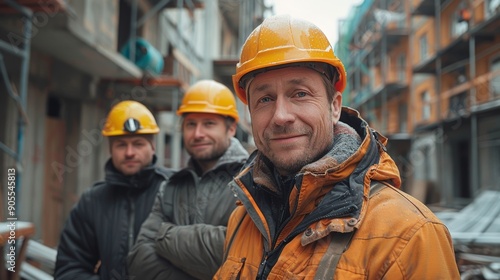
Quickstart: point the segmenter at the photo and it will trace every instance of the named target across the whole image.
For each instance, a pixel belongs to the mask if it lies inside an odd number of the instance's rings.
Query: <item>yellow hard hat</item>
[[[339,78],[334,86],[337,91],[342,92],[346,85],[346,73],[343,63],[335,55],[333,49],[326,36],[318,27],[311,23],[301,19],[293,18],[288,15],[277,15],[265,19],[248,37],[242,48],[240,59],[236,66],[236,73],[232,77],[234,88],[239,98],[243,103],[247,104],[246,89],[239,83],[243,76],[251,72],[266,68],[295,63],[310,63],[321,62],[332,66],[336,68],[339,74]]]
[[[211,80],[200,80],[191,86],[186,92],[181,105],[177,111],[177,115],[181,115],[185,113],[212,113],[232,117],[237,122],[239,121],[239,117],[237,109],[235,97],[228,87],[218,82]]]
[[[102,131],[102,136],[114,136],[140,134],[156,134],[159,132],[159,128],[152,113],[142,104],[138,102],[130,100],[120,102],[113,107],[109,113],[106,122]]]

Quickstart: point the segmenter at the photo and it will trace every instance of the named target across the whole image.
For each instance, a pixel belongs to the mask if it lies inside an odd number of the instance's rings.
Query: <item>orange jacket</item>
[[[320,160],[306,166],[296,176],[289,195],[288,208],[290,215],[281,224],[271,217],[275,215],[269,201],[281,197],[280,188],[269,161],[257,152],[251,156],[246,166],[231,185],[241,203],[232,214],[227,231],[225,249],[225,260],[213,279],[323,279],[316,275],[319,266],[330,254],[325,255],[332,239],[336,238],[335,232],[355,232],[347,249],[340,257],[333,279],[460,279],[450,235],[443,223],[422,203],[399,190],[400,185],[399,172],[394,162],[385,151],[386,139],[369,128],[356,111],[344,107],[340,120],[355,129],[361,138],[353,152],[348,152],[356,133],[341,123],[335,129],[335,139],[332,150]],[[389,182],[395,187],[386,187],[369,197],[370,184],[371,180]],[[347,142],[347,146],[338,143]]]

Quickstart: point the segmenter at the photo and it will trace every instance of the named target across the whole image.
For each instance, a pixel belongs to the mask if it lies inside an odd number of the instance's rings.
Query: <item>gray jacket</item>
[[[151,213],[142,226],[135,245],[129,253],[127,261],[130,276],[135,276],[142,279],[211,279],[222,262],[223,250],[226,228],[229,217],[236,205],[236,199],[227,185],[240,170],[249,155],[237,139],[232,138],[230,147],[213,168],[200,176],[196,171],[195,164],[190,160],[188,167],[179,171],[170,178],[166,186],[158,192]]]

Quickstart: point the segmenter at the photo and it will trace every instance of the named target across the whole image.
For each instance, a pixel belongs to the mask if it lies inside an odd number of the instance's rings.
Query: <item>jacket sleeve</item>
[[[99,259],[99,255],[97,247],[97,242],[94,230],[92,226],[89,222],[91,218],[91,208],[90,193],[84,193],[76,206],[72,209],[61,234],[60,240],[58,248],[54,274],[54,278],[60,280],[66,279],[70,280],[101,279],[98,275],[93,272]]]
[[[159,191],[156,197],[151,213],[142,225],[137,239],[135,244],[130,251],[127,258],[128,271],[130,276],[143,279],[193,279],[192,277],[180,270],[167,260],[159,256],[155,251],[155,237],[159,229],[162,222],[166,221],[166,217],[163,215],[162,202],[163,192]]]
[[[222,262],[226,226],[218,226],[206,224],[182,225],[177,225],[167,222],[163,222],[156,238],[156,252],[176,266],[197,279],[212,279]]]
[[[455,260],[452,239],[447,229],[443,224],[428,222],[422,226],[410,240],[392,267],[389,268],[384,278],[389,279],[460,279],[460,276],[457,264]]]

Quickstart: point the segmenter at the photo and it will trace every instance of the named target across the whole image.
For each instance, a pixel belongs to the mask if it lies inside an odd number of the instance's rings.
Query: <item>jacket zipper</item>
[[[304,226],[306,224],[299,224],[294,231],[293,231],[276,247],[277,238],[286,224],[292,219],[294,213],[291,213],[290,217],[284,222],[275,236],[272,243],[272,250],[268,252],[265,252],[260,265],[256,279],[258,280],[267,279],[268,274],[272,269],[272,267],[267,271],[268,260],[269,256],[273,254],[273,252],[281,254],[283,249],[289,241],[302,232],[306,229],[308,225]],[[307,224],[311,224],[320,220],[330,218],[334,218],[327,215],[323,215],[312,220]],[[338,215],[340,217],[352,211],[352,209],[348,209]]]
[[[135,213],[135,205],[130,195],[130,193],[127,194],[130,206],[129,219],[128,238],[128,250],[130,250],[134,244],[134,233]]]
[[[264,271],[267,265],[268,252],[265,252],[263,258],[263,259],[259,267],[258,273],[256,279],[257,280],[266,279],[264,278],[263,277]]]
[[[263,279],[267,279],[268,274],[272,268],[271,266],[268,272],[266,268],[268,264],[267,262],[269,257],[273,252],[278,252],[280,255],[282,250],[288,241],[288,237],[283,240],[276,248],[276,245],[277,239],[284,227],[292,218],[294,214],[294,213],[290,213],[290,216],[285,220],[287,221],[283,222],[273,238],[271,245],[271,251],[265,252],[260,265],[256,279],[259,280]],[[281,216],[280,221],[281,221],[284,214],[285,206],[281,206]],[[295,212],[297,202],[296,201],[294,208],[294,212]]]

